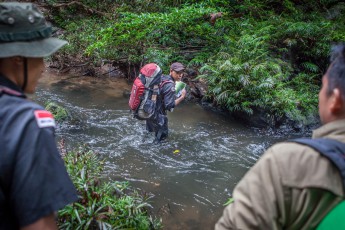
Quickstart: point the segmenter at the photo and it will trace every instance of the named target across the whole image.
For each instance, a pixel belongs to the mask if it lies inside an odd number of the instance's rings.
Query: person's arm
[[[175,97],[176,99],[175,84],[172,82],[166,82],[168,83],[164,84],[163,89],[162,87],[163,101],[165,110],[172,111],[172,110],[175,106]]]
[[[57,226],[55,220],[55,215],[54,213],[50,215],[39,219],[33,223],[24,227],[20,228],[22,230],[56,230],[57,228]]]
[[[175,106],[176,106],[185,99],[186,94],[186,90],[184,88],[181,92],[181,96],[175,100]]]
[[[279,221],[279,213],[283,212],[280,208],[285,205],[282,205],[284,199],[283,192],[283,187],[281,183],[281,178],[278,166],[274,155],[266,152],[258,162],[252,167],[235,188],[233,194],[234,202],[229,205],[225,208],[222,216],[215,225],[215,230],[236,229],[281,229]]]

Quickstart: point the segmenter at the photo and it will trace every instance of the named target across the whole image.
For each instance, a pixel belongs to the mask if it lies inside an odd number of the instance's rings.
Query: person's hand
[[[181,96],[181,98],[185,98],[186,96],[187,91],[184,89],[182,89],[181,94],[180,98]]]
[[[181,91],[181,96],[176,99],[175,102],[175,107],[177,105],[182,101],[183,101],[186,96],[186,91],[187,90],[183,89]]]

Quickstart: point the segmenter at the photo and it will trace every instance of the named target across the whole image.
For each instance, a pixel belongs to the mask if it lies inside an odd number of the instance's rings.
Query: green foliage
[[[66,120],[69,116],[67,110],[61,106],[53,102],[47,102],[45,106],[46,110],[50,111],[53,115],[55,120],[58,122],[60,122]]]
[[[235,3],[235,1],[233,0],[162,0],[158,1],[150,0],[134,0],[130,1],[118,0],[114,0],[116,1],[112,1],[120,8],[120,11],[129,11],[138,13],[147,12],[162,12],[166,11],[167,8],[176,7],[180,7],[185,5],[202,4],[206,7],[228,7]]]
[[[300,0],[243,0],[238,8],[247,14],[256,17],[260,16],[261,17],[265,17],[273,14],[280,15],[296,16],[297,15],[303,16],[308,15],[311,11],[315,12],[320,11],[318,12],[324,11],[324,9],[329,7],[341,1],[333,0],[320,1]]]
[[[236,8],[244,14],[249,15],[239,20],[235,19],[232,24],[233,28],[229,30],[221,52],[211,58],[201,70],[203,75],[199,77],[207,79],[209,83],[208,96],[227,108],[231,111],[239,111],[251,114],[257,109],[266,111],[277,117],[285,116],[291,119],[307,123],[309,116],[317,112],[317,95],[321,77],[328,65],[328,55],[331,43],[340,39],[344,39],[344,27],[339,25],[344,23],[345,18],[340,16],[340,12],[345,12],[345,6],[336,1],[309,2],[301,1],[267,1],[263,0],[251,1],[246,0]],[[329,12],[325,14],[324,7],[332,7]],[[328,20],[332,17],[337,20]]]
[[[80,2],[89,8],[104,12],[111,17],[102,17],[98,14],[93,14],[77,5],[71,5],[60,9],[59,13],[54,14],[54,20],[69,32],[62,35],[72,44],[64,49],[65,54],[72,53],[87,57],[96,62],[104,58],[124,65],[138,67],[147,62],[157,62],[165,72],[172,61],[179,61],[202,73],[202,77],[209,81],[208,96],[231,111],[242,111],[252,115],[258,108],[279,117],[286,116],[296,120],[306,120],[309,115],[317,111],[317,94],[321,77],[328,65],[328,55],[331,43],[345,40],[345,2],[333,0],[312,1],[302,0],[245,0],[241,1],[223,0],[165,0],[161,1],[145,0],[135,0],[131,1],[115,0],[96,1],[92,0],[81,0]],[[210,13],[223,12],[222,17],[212,26],[210,22]],[[57,4],[56,0],[49,0],[49,4]]]
[[[327,31],[331,32],[332,28],[331,23],[322,21],[304,22],[283,20],[279,19],[278,24],[281,30],[276,32],[274,39],[274,43],[276,46],[281,48],[282,54],[289,58],[291,63],[294,67],[296,69],[303,71],[314,73],[322,73],[328,62],[327,56],[330,50],[331,41],[332,41],[330,36],[321,36]]]
[[[95,153],[83,147],[79,149],[71,152],[67,152],[64,157],[65,164],[68,172],[79,194],[79,200],[59,211],[58,216],[59,229],[140,229],[144,230],[149,229],[161,229],[161,220],[153,218],[149,213],[149,209],[153,207],[147,201],[152,197],[147,194],[139,194],[137,191],[130,188],[128,182],[108,182],[100,180],[103,169],[103,163]]]
[[[229,200],[223,205],[226,206],[234,202],[234,198],[230,197],[232,198],[227,199]]]
[[[209,84],[208,96],[215,99],[219,105],[224,106],[231,111],[240,111],[252,115],[254,110],[258,108],[279,117],[286,116],[294,120],[306,121],[305,117],[316,112],[317,95],[313,86],[313,79],[310,75],[302,74],[297,77],[291,77],[293,73],[290,62],[274,57],[270,49],[276,33],[276,28],[270,23],[255,23],[256,28],[253,31],[254,24],[249,19],[238,24],[239,28],[242,32],[238,39],[229,39],[221,52],[211,58],[205,66],[201,68],[202,75],[198,76],[207,80]],[[313,63],[304,62],[304,67],[314,76],[319,70],[318,66]],[[305,78],[311,78],[307,82]]]
[[[102,58],[111,59],[124,59],[131,63],[151,62],[157,60],[157,55],[164,58],[161,63],[167,62],[179,57],[180,62],[184,57],[180,55],[185,49],[192,48],[198,49],[202,52],[209,52],[221,42],[222,38],[216,35],[216,31],[203,17],[211,12],[215,12],[215,9],[194,5],[192,6],[186,6],[182,8],[172,8],[169,12],[163,13],[143,13],[139,14],[129,13],[121,13],[119,21],[111,26],[98,31],[93,43],[88,46],[86,53],[90,55],[92,54]]]

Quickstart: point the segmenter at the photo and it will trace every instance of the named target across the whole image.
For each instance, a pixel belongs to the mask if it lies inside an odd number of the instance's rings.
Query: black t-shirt
[[[17,229],[33,223],[39,219],[49,215],[77,199],[76,190],[67,173],[63,162],[57,148],[55,140],[55,122],[51,114],[38,105],[26,99],[24,94],[11,82],[0,75],[0,87],[4,86],[7,87],[7,93],[0,93],[0,229]]]

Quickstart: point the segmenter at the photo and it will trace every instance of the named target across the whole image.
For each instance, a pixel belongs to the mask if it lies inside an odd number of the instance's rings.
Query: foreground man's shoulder
[[[312,157],[316,157],[318,156],[317,151],[316,151],[312,148],[306,145],[298,143],[291,141],[285,141],[287,142],[283,142],[277,143],[270,147],[266,152],[275,156],[279,158],[287,158],[299,156],[299,158],[301,154],[306,154]]]
[[[296,171],[301,170],[305,170],[305,166],[313,162],[314,164],[319,161],[321,157],[319,153],[310,147],[305,145],[293,142],[282,142],[276,144],[271,147],[265,152],[264,157],[269,158],[274,158],[274,162],[276,162],[281,171],[287,170],[287,172],[292,171],[292,169]]]
[[[302,188],[310,187],[326,189],[340,187],[335,185],[340,181],[340,176],[337,168],[333,165],[331,161],[312,148],[308,146],[301,144],[290,142],[285,142],[274,145],[267,151],[267,155],[275,159],[275,162],[280,173],[281,180],[284,186]],[[339,193],[337,190],[335,193]]]

